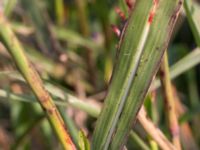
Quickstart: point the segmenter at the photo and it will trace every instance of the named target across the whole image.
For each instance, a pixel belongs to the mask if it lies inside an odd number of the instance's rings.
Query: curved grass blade
[[[151,1],[141,0],[136,2],[134,8],[126,26],[120,42],[117,64],[115,66],[113,75],[109,90],[103,110],[98,120],[96,128],[94,133],[92,145],[92,149],[98,150],[107,149],[114,149],[114,150],[122,148],[127,136],[130,131],[133,121],[135,121],[137,113],[142,104],[144,99],[153,77],[157,70],[163,54],[168,44],[174,24],[179,13],[180,7],[182,4],[182,0],[157,0]]]
[[[197,49],[192,50],[192,52],[191,52],[178,61],[170,67],[170,78],[171,80],[175,79],[175,78],[191,69],[200,63],[200,48],[195,48]],[[161,84],[159,79],[158,79],[154,80],[151,90],[152,88],[153,90],[159,88]]]

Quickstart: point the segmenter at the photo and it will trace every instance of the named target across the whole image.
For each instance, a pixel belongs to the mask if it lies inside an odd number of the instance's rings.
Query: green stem
[[[166,102],[166,111],[168,115],[169,126],[172,137],[172,140],[174,144],[178,150],[181,150],[180,138],[179,131],[179,127],[178,120],[176,115],[175,100],[173,95],[173,91],[170,78],[169,72],[168,57],[166,52],[165,52],[162,64],[161,65],[160,72],[161,82],[163,89],[164,94]]]
[[[46,84],[46,86],[45,86],[49,92],[57,98],[54,99],[55,104],[59,106],[64,106],[64,107],[69,105],[79,110],[81,110],[92,116],[96,118],[99,116],[101,108],[98,107],[88,103],[88,102],[81,100],[67,93],[67,91],[64,91],[57,87],[50,84]],[[150,120],[145,117],[144,111],[140,111],[138,116],[137,118],[141,125],[148,134],[162,149],[167,150],[175,148],[173,146],[168,140],[162,132],[157,128],[155,126],[151,120]],[[11,100],[15,100],[29,102],[34,102],[35,100],[33,97],[31,98],[25,95],[19,95],[11,93],[8,92],[4,90],[0,90],[0,96]],[[11,75],[12,74],[7,74],[7,75],[15,78],[20,79],[19,77]],[[31,100],[26,100],[29,99]]]
[[[56,91],[57,95],[56,96],[58,99],[55,98],[54,101],[57,106],[62,106],[64,107],[69,105],[79,110],[81,110],[92,116],[96,118],[99,116],[100,112],[100,108],[81,100],[69,94],[63,95],[63,93],[56,88],[52,89],[54,88],[52,87],[47,86],[48,91],[50,88],[50,94],[51,92],[52,91]],[[173,149],[173,146],[159,129],[155,127],[155,126],[149,119],[145,118],[146,114],[144,114],[144,111],[140,111],[138,118],[139,123],[143,126],[144,129],[148,134],[162,149],[166,150]],[[10,100],[14,100],[26,102],[36,102],[36,101],[32,96],[31,98],[25,95],[19,95],[11,93],[8,92],[4,90],[0,90],[0,97],[7,98],[9,97]],[[133,130],[130,132],[134,132]],[[54,93],[51,94],[55,94],[55,92]]]
[[[165,136],[159,129],[160,128],[157,128],[151,120],[146,117],[147,115],[145,110],[144,107],[142,107],[137,117],[138,119],[138,120],[143,127],[144,129],[155,142],[159,145],[162,150],[174,150],[175,148],[168,140]]]
[[[150,150],[150,149],[147,145],[137,134],[138,133],[136,133],[132,130],[130,133],[130,137],[136,142],[137,142],[138,145],[144,150]]]
[[[56,20],[58,25],[62,25],[64,22],[64,17],[65,19],[64,12],[64,0],[56,0],[55,2],[55,6]]]
[[[79,22],[80,26],[80,30],[83,35],[83,37],[87,38],[90,37],[90,28],[88,19],[87,14],[86,8],[87,2],[86,0],[75,0],[76,5],[77,9]],[[86,59],[88,67],[88,70],[91,75],[91,78],[90,78],[93,85],[96,86],[96,79],[95,62],[93,52],[93,50],[86,46],[85,48],[86,52],[86,57],[87,57]]]
[[[11,55],[16,64],[16,65],[21,73],[24,77],[34,93],[36,95],[37,99],[41,106],[44,110],[48,118],[64,149],[72,149],[72,150],[76,149],[65,127],[63,120],[54,103],[51,97],[48,92],[47,92],[43,86],[42,80],[32,65],[28,60],[25,55],[22,47],[18,40],[11,29],[9,23],[7,23],[5,19],[1,13],[0,18],[0,35],[1,41],[7,49],[8,51]]]

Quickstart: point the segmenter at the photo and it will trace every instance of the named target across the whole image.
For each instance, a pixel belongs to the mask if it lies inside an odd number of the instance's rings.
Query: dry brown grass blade
[[[145,116],[147,115],[143,106],[140,110],[137,118],[140,123],[148,134],[149,134],[152,139],[156,141],[156,143],[162,148],[160,149],[167,150],[174,150],[176,149],[169,141],[162,132],[162,131],[158,130],[160,129],[156,127],[151,120],[150,120]]]

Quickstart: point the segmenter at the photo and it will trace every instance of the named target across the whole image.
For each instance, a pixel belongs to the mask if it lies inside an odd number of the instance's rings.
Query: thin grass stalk
[[[142,125],[145,130],[156,142],[160,147],[163,150],[174,150],[176,149],[168,140],[165,136],[154,124],[150,119],[146,118],[146,112],[144,108],[145,107],[142,107],[138,115],[138,120]]]
[[[55,8],[56,20],[58,25],[63,25],[65,20],[63,19],[65,18],[64,11],[64,0],[56,0],[55,3]]]
[[[57,87],[50,84],[46,84],[45,86],[50,93],[56,97],[54,102],[57,106],[61,106],[65,107],[66,106],[70,106],[74,108],[85,112],[91,116],[96,118],[99,116],[101,109],[101,108],[89,103],[67,93],[67,91],[64,91]],[[169,146],[173,148],[173,146],[165,136],[159,129],[155,127],[154,123],[150,120],[144,118],[140,119],[141,116],[139,115],[137,116],[138,120],[150,137],[162,148],[164,142],[164,145],[171,145]],[[34,98],[26,95],[20,95],[5,91],[0,89],[0,97],[5,98],[9,97],[9,99],[14,100],[26,102],[36,102]],[[6,75],[12,78],[19,79],[17,80],[24,81],[23,79],[16,75],[14,76],[8,72],[5,72],[1,74],[0,75]],[[131,132],[133,131],[134,133],[133,129]]]
[[[89,22],[88,21],[86,9],[87,1],[85,0],[75,0],[75,2],[77,9],[78,15],[77,13],[80,25],[80,31],[82,32],[83,36],[88,37],[90,34]]]
[[[44,87],[41,78],[28,60],[24,53],[23,49],[21,45],[11,29],[9,24],[3,16],[3,13],[0,13],[0,37],[1,41],[7,49],[8,51],[11,55],[16,64],[16,65],[23,76],[26,80],[29,85],[37,98],[37,99],[47,116],[58,138],[64,149],[72,150],[76,149],[67,131],[62,118],[53,101],[51,97]]]
[[[170,77],[169,72],[168,57],[166,51],[163,58],[163,61],[161,65],[160,72],[161,83],[162,85],[165,98],[166,106],[166,112],[167,114],[170,131],[172,138],[173,143],[178,150],[181,150],[180,138],[179,127],[178,121],[176,113],[175,103],[175,99],[173,95],[173,89],[172,89]]]
[[[186,150],[198,150],[199,148],[196,143],[194,137],[192,133],[192,131],[188,122],[184,122],[180,124],[180,135],[181,143],[183,144],[183,148]],[[172,86],[174,98],[175,100],[176,113],[178,117],[180,117],[185,114],[187,110],[186,109],[183,104],[182,104],[180,99],[178,95],[178,92],[174,86]]]
[[[85,0],[75,0],[76,5],[78,13],[79,24],[80,30],[83,36],[83,37],[88,38],[90,37],[90,31],[91,33],[90,29],[88,17],[86,9],[87,7],[87,1]],[[88,70],[91,75],[91,81],[93,85],[96,85],[96,80],[95,63],[94,56],[93,51],[94,53],[93,49],[89,48],[90,47],[85,46],[86,53],[87,61],[86,59],[88,66]]]
[[[101,108],[89,103],[69,94],[66,92],[52,85],[48,84],[46,84],[46,87],[50,93],[56,97],[57,97],[54,102],[57,106],[70,106],[77,109],[81,110],[92,116],[96,118],[99,116],[101,109]],[[175,149],[173,145],[170,142],[165,136],[162,132],[162,131],[157,128],[151,120],[146,118],[146,112],[144,111],[140,111],[138,116],[137,117],[137,118],[139,122],[143,127],[146,132],[161,148],[165,150],[165,147],[173,148]],[[30,96],[14,94],[10,92],[6,92],[5,90],[1,90],[0,88],[0,97],[7,98],[5,97],[9,97],[9,99],[14,100],[26,102],[35,102],[33,97],[31,98]],[[15,75],[14,77],[12,74],[8,73],[6,74],[12,78],[15,78],[19,80],[24,81]],[[2,73],[4,74],[0,74],[0,75],[4,75],[7,73]],[[140,116],[140,113],[144,113],[142,114]],[[134,132],[133,130],[130,132]]]
[[[151,114],[151,118],[155,125],[157,125],[158,119],[157,113],[156,102],[155,103],[156,99],[156,91],[152,91],[150,95],[151,99],[150,97],[151,105],[150,104],[151,109],[150,107]],[[151,138],[149,138],[149,142],[151,146],[151,149],[154,150],[158,150],[158,144],[155,142],[157,141],[155,141]]]
[[[175,149],[173,145],[170,142],[165,136],[162,132],[162,131],[157,128],[151,120],[146,118],[146,112],[141,110],[138,115],[137,118],[142,127],[143,127],[145,131],[162,149],[167,150],[168,150],[167,147],[174,149]],[[61,106],[65,107],[66,106],[70,106],[77,109],[81,110],[92,116],[96,118],[99,116],[100,112],[100,108],[89,103],[81,100],[69,94],[68,94],[64,96],[60,93],[58,99],[54,99],[56,100],[54,101],[57,106]],[[25,95],[20,95],[4,91],[6,90],[0,90],[0,97],[5,98],[9,97],[10,100],[15,100],[25,102],[36,102],[35,99]],[[143,147],[139,142],[138,144],[142,147]],[[54,89],[54,91],[57,91],[57,89]],[[134,132],[133,129],[131,132],[135,133]],[[52,87],[51,90],[49,91],[53,91]]]
[[[132,131],[130,133],[130,137],[140,145],[143,150],[150,150],[149,146],[142,140],[141,140],[140,136],[136,133]]]
[[[72,139],[74,143],[78,150],[80,148],[78,142],[78,131],[79,131],[75,124],[74,120],[67,114],[67,110],[66,107],[58,107],[58,109],[60,113],[63,118],[64,121],[68,128],[69,132],[69,135],[70,133]],[[55,101],[54,103],[56,104]]]
[[[200,47],[199,49],[198,47],[194,49],[188,54],[174,64],[170,67],[170,79],[172,80],[176,78],[182,74],[186,72],[200,63]],[[151,90],[154,90],[160,87],[161,83],[160,85],[160,81],[161,80],[157,79],[155,80],[154,80]]]

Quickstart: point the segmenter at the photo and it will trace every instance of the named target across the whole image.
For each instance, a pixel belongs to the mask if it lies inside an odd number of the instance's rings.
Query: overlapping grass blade
[[[197,48],[195,49],[191,52],[178,61],[170,67],[170,78],[171,80],[175,79],[175,78],[191,69],[200,63],[200,48]],[[160,87],[161,84],[160,83],[159,79],[156,79],[153,83],[153,88],[151,89],[155,89],[159,87]]]
[[[131,128],[132,123],[136,120],[136,115],[142,104],[151,82],[159,66],[163,54],[168,44],[171,33],[175,22],[179,12],[182,1],[178,0],[159,0],[149,1],[141,0],[136,2],[134,8],[126,26],[120,42],[118,58],[114,70],[110,87],[103,110],[98,120],[96,128],[94,133],[92,145],[92,149],[98,150],[107,149],[118,149],[122,147]]]

